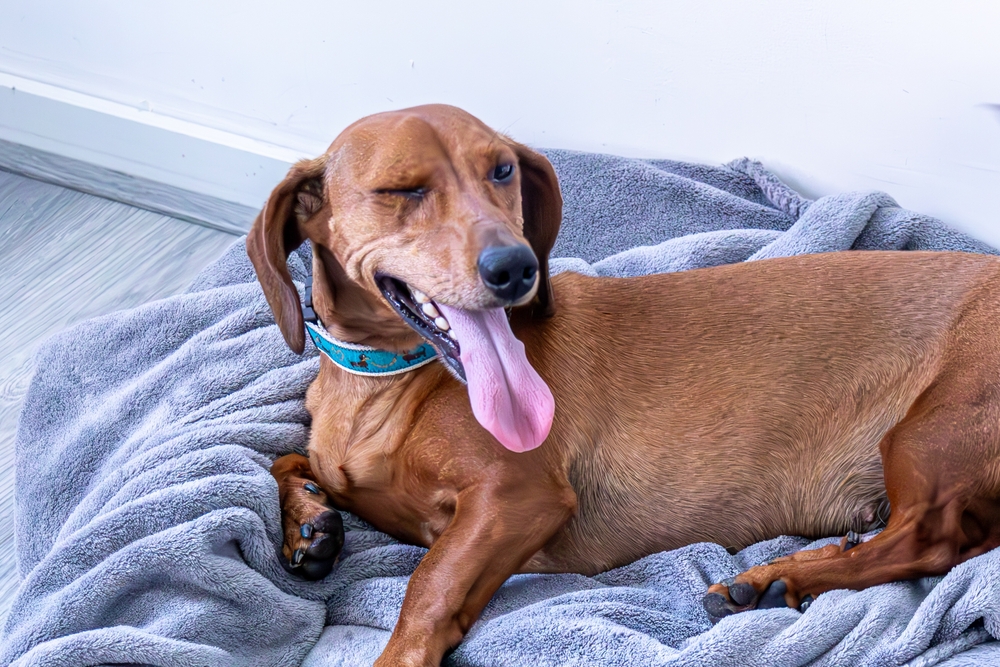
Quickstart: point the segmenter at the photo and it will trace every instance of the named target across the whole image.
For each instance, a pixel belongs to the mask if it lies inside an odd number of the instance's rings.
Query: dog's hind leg
[[[337,560],[344,542],[343,522],[338,511],[328,504],[328,497],[316,480],[307,458],[297,453],[279,457],[272,465],[271,472],[278,484],[284,539],[282,550],[285,559],[282,563],[288,571],[308,579],[319,579],[329,574]]]
[[[752,568],[728,581],[710,587],[703,603],[710,616],[717,618],[748,609],[784,606],[798,607],[801,602],[831,589],[861,589],[891,581],[943,574],[957,564],[1000,545],[1000,374],[975,363],[958,375],[943,374],[913,405],[906,417],[887,434],[880,445],[887,493],[892,510],[886,529],[871,540],[858,544],[847,541]],[[985,377],[987,369],[996,379]]]

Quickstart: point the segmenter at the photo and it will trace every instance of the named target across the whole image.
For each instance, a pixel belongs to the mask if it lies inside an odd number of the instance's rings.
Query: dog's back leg
[[[910,409],[906,417],[887,434],[880,445],[891,514],[886,529],[872,539],[856,545],[844,539],[840,545],[801,553],[753,568],[728,581],[710,587],[705,599],[706,612],[717,618],[748,609],[781,606],[798,607],[803,599],[834,589],[860,589],[891,581],[943,574],[957,564],[1000,545],[1000,351],[973,359],[958,350],[953,360]]]

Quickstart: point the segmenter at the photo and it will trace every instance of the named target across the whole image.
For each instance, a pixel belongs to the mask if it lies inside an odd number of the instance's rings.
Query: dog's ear
[[[253,224],[246,241],[247,252],[283,337],[290,348],[298,354],[303,353],[305,342],[304,324],[299,297],[287,268],[287,257],[305,240],[300,226],[323,207],[323,178],[325,156],[312,160],[302,160],[293,166],[286,177],[273,191]]]
[[[562,214],[562,200],[558,179],[550,162],[542,155],[520,144],[511,142],[518,157],[518,166],[520,170],[523,220],[523,234],[533,249],[539,264],[539,284],[536,296],[532,303],[532,314],[541,317],[550,317],[554,312],[554,302],[549,273],[549,254],[554,244],[560,227]]]

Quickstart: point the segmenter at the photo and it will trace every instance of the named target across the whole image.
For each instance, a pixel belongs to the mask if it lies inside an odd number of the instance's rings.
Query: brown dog
[[[347,128],[320,158],[298,163],[273,193],[248,236],[247,249],[285,340],[301,353],[305,336],[300,301],[285,264],[288,253],[307,239],[314,245],[314,310],[333,339],[378,348],[357,353],[358,368],[386,350],[408,363],[434,345],[442,361],[393,375],[356,375],[324,356],[306,402],[313,419],[308,459],[294,454],[275,461],[290,568],[314,578],[329,573],[341,543],[339,518],[326,503],[354,513],[401,540],[431,548],[411,578],[397,625],[378,665],[438,665],[445,650],[457,644],[505,578],[516,572],[600,572],[654,552],[703,540],[739,547],[782,534],[821,536],[871,529],[887,498],[893,511],[884,532],[860,545],[851,533],[839,546],[802,553],[751,569],[709,590],[705,608],[716,618],[748,608],[798,604],[825,591],[937,574],[1000,543],[1000,259],[960,253],[853,252],[793,257],[632,279],[596,279],[568,273],[549,279],[546,261],[560,225],[561,199],[555,174],[546,159],[451,106],[428,106],[368,117]]]

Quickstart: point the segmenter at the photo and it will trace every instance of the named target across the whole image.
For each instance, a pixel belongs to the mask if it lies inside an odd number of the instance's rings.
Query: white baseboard
[[[256,209],[251,207],[134,176],[71,158],[0,139],[0,170],[6,171],[141,208],[204,226],[234,234],[243,234],[256,216]]]
[[[29,80],[0,72],[0,168],[229,231],[245,230],[275,184],[281,180],[292,163],[301,156],[288,149]]]

